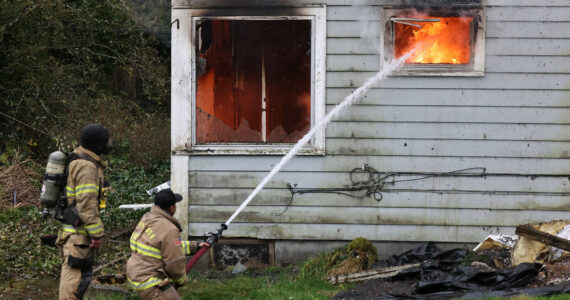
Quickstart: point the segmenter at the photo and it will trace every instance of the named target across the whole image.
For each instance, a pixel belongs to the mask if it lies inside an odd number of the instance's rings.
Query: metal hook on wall
[[[175,19],[171,24],[171,27],[175,22],[177,26],[177,29],[179,29],[179,19]]]

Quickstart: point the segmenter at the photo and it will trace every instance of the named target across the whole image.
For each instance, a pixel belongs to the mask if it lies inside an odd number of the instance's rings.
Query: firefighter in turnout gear
[[[182,228],[179,222],[173,216],[176,210],[176,203],[182,200],[182,196],[174,193],[169,189],[160,190],[155,196],[154,205],[150,211],[143,216],[130,237],[130,246],[132,253],[127,263],[127,279],[139,296],[145,299],[180,299],[175,287],[183,285],[186,281],[185,265],[186,261],[185,256],[194,253],[198,247],[208,246],[208,243],[203,242],[199,244],[194,241],[182,241],[180,234]]]
[[[99,202],[101,198],[104,181],[103,171],[105,167],[100,155],[110,152],[112,148],[112,144],[109,133],[104,126],[97,124],[85,126],[82,132],[80,146],[69,156],[73,157],[68,166],[68,175],[65,190],[65,194],[67,202],[67,208],[63,211],[64,219],[56,242],[62,257],[62,266],[59,290],[59,299],[81,299],[91,282],[93,265],[95,260],[95,250],[99,248],[104,231],[99,211]]]

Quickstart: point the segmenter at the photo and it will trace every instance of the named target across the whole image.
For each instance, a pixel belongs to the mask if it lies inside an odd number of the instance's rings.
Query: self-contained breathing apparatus
[[[43,216],[45,217],[50,216],[59,221],[65,224],[72,225],[76,227],[80,225],[81,221],[79,217],[75,203],[68,205],[65,188],[67,183],[67,179],[69,171],[69,164],[76,159],[82,159],[90,161],[98,168],[97,162],[87,155],[79,154],[73,152],[66,154],[60,151],[55,151],[49,155],[43,182],[41,193],[40,202],[44,207]],[[109,186],[107,180],[103,185],[98,188],[99,193],[98,197],[99,201],[99,208],[103,210],[106,206],[107,191]]]

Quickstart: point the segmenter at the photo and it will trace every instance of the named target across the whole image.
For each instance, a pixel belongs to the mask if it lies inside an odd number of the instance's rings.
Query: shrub
[[[162,159],[168,154],[169,144],[162,139],[168,136],[168,113],[170,77],[170,60],[167,41],[159,39],[157,27],[149,28],[133,15],[132,8],[141,6],[128,6],[129,1],[119,0],[100,1],[96,0],[73,1],[61,0],[36,1],[32,0],[0,0],[0,18],[4,21],[0,29],[0,87],[0,98],[2,102],[1,122],[8,126],[0,127],[0,152],[5,153],[18,150],[41,160],[57,147],[75,145],[81,128],[90,123],[100,122],[115,131],[116,136],[130,140],[132,159],[149,164],[149,156]],[[154,13],[165,14],[154,18],[169,20],[167,4],[162,4]],[[136,137],[145,137],[141,142]]]

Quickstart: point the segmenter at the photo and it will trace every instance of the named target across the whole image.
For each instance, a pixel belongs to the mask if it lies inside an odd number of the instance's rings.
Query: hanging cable
[[[287,187],[291,195],[289,202],[284,210],[275,216],[280,216],[284,214],[294,199],[295,194],[318,193],[330,193],[349,196],[355,198],[361,198],[368,197],[372,195],[376,201],[380,202],[383,198],[381,191],[386,184],[395,184],[401,182],[405,182],[421,180],[434,177],[457,175],[472,176],[485,176],[486,168],[482,167],[475,167],[455,170],[447,172],[439,173],[386,173],[380,172],[364,163],[362,167],[351,170],[349,174],[351,185],[347,187],[339,188],[296,188],[287,183]],[[402,176],[405,175],[417,175],[420,177],[396,180],[396,176]],[[359,180],[355,177],[359,176],[362,177],[368,177],[364,180]],[[479,171],[475,173],[465,173],[468,171],[473,171],[475,170]],[[393,180],[388,180],[390,178]]]

